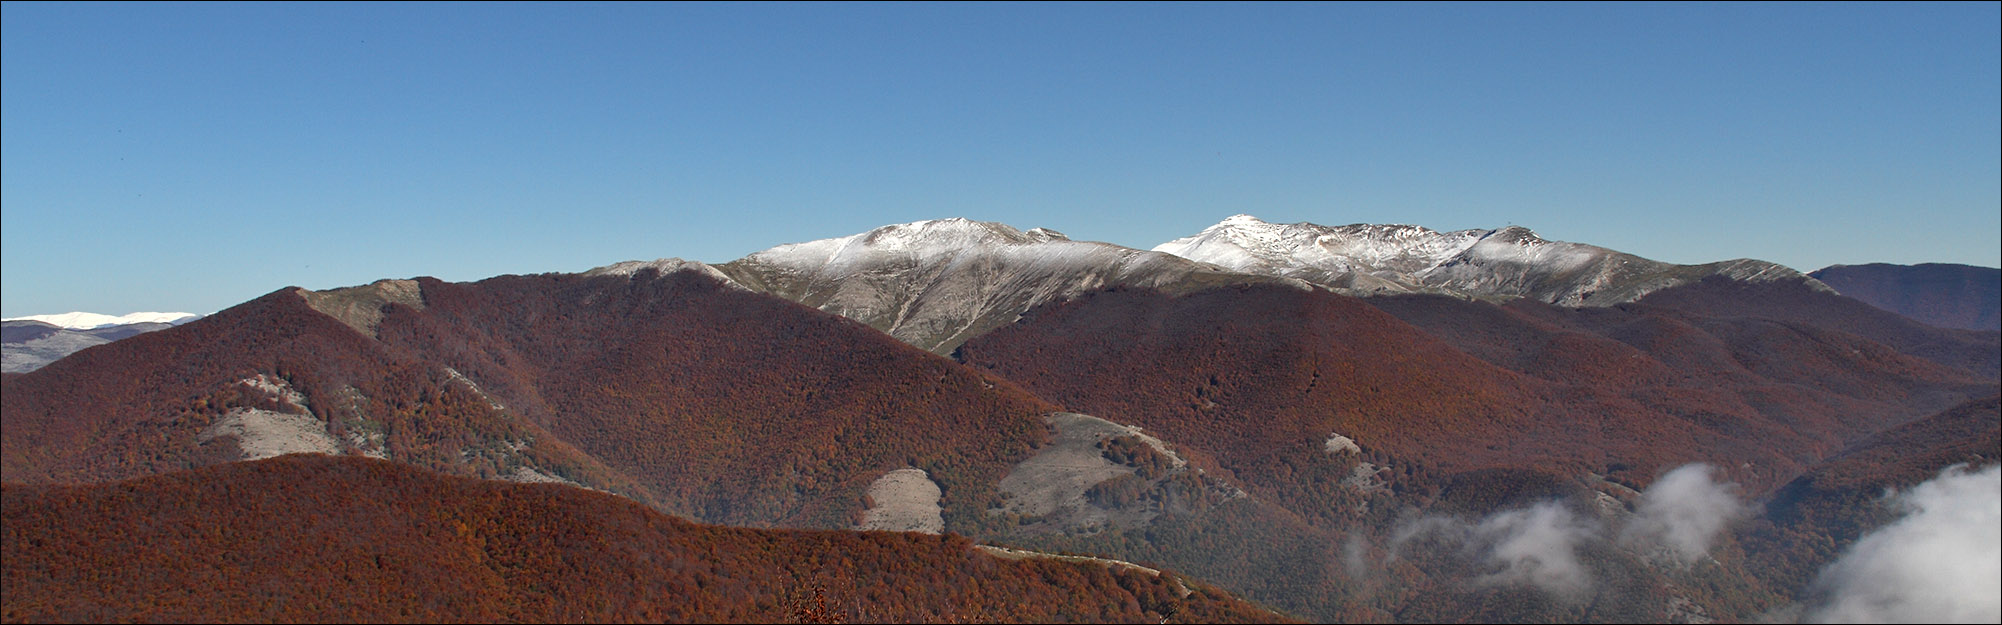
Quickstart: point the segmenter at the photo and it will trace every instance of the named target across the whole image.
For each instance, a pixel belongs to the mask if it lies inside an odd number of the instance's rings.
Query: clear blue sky
[[[1280,222],[1411,223],[1444,230],[1523,224],[1544,235],[1686,264],[1752,256],[1807,270],[1863,262],[2002,264],[2002,13],[1996,4],[1396,5],[1017,5],[5,4],[0,20],[0,256],[4,316],[66,312],[215,311],[288,285],[325,288],[422,275],[461,281],[673,256],[720,263],[781,243],[853,234],[879,225],[956,215],[1146,248],[1243,212]]]

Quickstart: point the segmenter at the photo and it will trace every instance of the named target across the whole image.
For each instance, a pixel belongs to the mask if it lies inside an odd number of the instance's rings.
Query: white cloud
[[[1889,622],[2002,623],[2002,466],[1971,473],[1959,465],[1893,499],[1907,512],[1900,520],[1865,535],[1819,575],[1812,594],[1820,599],[1808,611],[1809,622]]]
[[[1474,579],[1479,585],[1520,584],[1531,585],[1561,596],[1577,599],[1592,585],[1589,571],[1578,558],[1577,545],[1601,534],[1597,525],[1579,517],[1557,502],[1544,502],[1526,509],[1511,510],[1489,515],[1476,524],[1444,517],[1428,517],[1403,525],[1391,540],[1392,557],[1409,542],[1421,536],[1434,535],[1442,537],[1447,544],[1457,544],[1478,562],[1486,572]]]
[[[1713,481],[1714,469],[1707,464],[1689,464],[1672,470],[1657,480],[1642,493],[1637,511],[1622,533],[1622,540],[1630,544],[1659,544],[1684,564],[1690,563],[1707,554],[1712,539],[1731,522],[1745,513],[1745,507],[1736,494],[1736,484]]]
[[[1486,544],[1488,561],[1501,567],[1499,571],[1482,576],[1481,581],[1491,583],[1527,583],[1557,594],[1576,596],[1591,586],[1589,571],[1577,558],[1576,547],[1578,543],[1597,534],[1595,527],[1582,521],[1569,510],[1556,503],[1542,503],[1525,510],[1514,510],[1491,515],[1474,529],[1474,534]]]

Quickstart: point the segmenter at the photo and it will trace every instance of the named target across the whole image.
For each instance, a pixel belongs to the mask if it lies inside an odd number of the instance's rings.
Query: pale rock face
[[[864,512],[863,521],[854,528],[858,530],[903,531],[938,535],[944,531],[943,509],[940,503],[943,491],[922,469],[906,468],[891,471],[876,480],[866,492],[873,505]]]
[[[311,413],[306,407],[304,395],[291,387],[283,379],[263,374],[237,381],[249,390],[260,392],[299,410],[302,414],[247,408],[234,408],[197,435],[197,440],[204,442],[222,436],[231,436],[235,438],[243,460],[255,460],[293,453],[341,454],[341,446],[329,433],[325,422]]]
[[[1111,527],[1136,527],[1151,522],[1171,504],[1160,503],[1168,497],[1140,498],[1126,503],[1094,502],[1088,494],[1095,486],[1126,476],[1140,477],[1136,490],[1155,492],[1172,476],[1194,471],[1198,482],[1227,500],[1245,496],[1243,491],[1203,474],[1162,440],[1144,433],[1140,428],[1077,413],[1053,413],[1044,417],[1054,430],[1051,442],[1011,468],[997,485],[1007,501],[988,514],[1012,513],[1022,518],[1024,532],[1035,533],[1055,531],[1088,534]],[[1151,448],[1165,463],[1160,474],[1150,476],[1139,471],[1137,464],[1117,464],[1107,457],[1101,442],[1130,436]]]
[[[1799,272],[1775,264],[1746,259],[1699,265],[1676,265],[1654,261],[1594,246],[1545,240],[1523,227],[1439,232],[1417,226],[1361,224],[1331,227],[1308,223],[1273,224],[1248,215],[1236,215],[1195,235],[1164,243],[1153,249],[1241,272],[1301,279],[1359,295],[1429,292],[1471,297],[1526,298],[1567,306],[1606,306],[1632,301],[1653,291],[1694,282],[1714,274],[1747,281],[1803,280],[1821,289],[1826,287]]]
[[[1236,275],[1221,268],[1161,253],[1137,250],[1105,243],[1072,241],[1059,232],[1038,227],[1025,232],[1003,224],[955,218],[886,226],[852,236],[779,246],[715,267],[738,284],[857,320],[920,348],[945,355],[970,338],[1012,322],[1034,306],[1113,286],[1149,287],[1174,292],[1218,284],[1273,281],[1266,278]]]

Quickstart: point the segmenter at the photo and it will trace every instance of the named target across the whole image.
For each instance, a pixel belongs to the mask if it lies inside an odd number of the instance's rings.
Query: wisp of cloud
[[[1972,472],[1958,464],[1934,478],[1893,499],[1907,514],[1897,521],[1865,535],[1819,575],[1812,594],[1822,598],[1808,610],[1808,622],[1887,622],[2002,623],[2002,526],[2002,467],[1995,466]]]
[[[1500,570],[1482,577],[1481,581],[1489,583],[1526,583],[1560,595],[1575,596],[1589,588],[1591,580],[1588,570],[1579,560],[1577,554],[1578,543],[1597,534],[1597,530],[1558,503],[1545,502],[1523,510],[1514,510],[1495,514],[1482,521],[1473,531],[1488,546],[1487,557],[1491,563],[1500,565]]]
[[[1681,466],[1663,475],[1642,493],[1635,516],[1630,520],[1621,535],[1622,541],[1632,545],[1660,544],[1681,563],[1688,564],[1707,554],[1712,540],[1732,521],[1744,515],[1746,508],[1736,494],[1736,484],[1713,481],[1714,468],[1698,463]]]

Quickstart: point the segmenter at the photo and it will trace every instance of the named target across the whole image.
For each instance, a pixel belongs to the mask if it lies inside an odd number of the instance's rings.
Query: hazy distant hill
[[[65,315],[50,315],[10,319],[0,322],[5,334],[0,336],[0,366],[0,371],[11,372],[31,371],[82,349],[139,334],[184,324],[199,317],[183,313],[137,313],[123,317],[114,317],[84,313],[70,313]]]
[[[1883,309],[1892,311],[1931,325],[1947,328],[1994,331],[2002,330],[2002,269],[1952,264],[1895,265],[1880,264],[1852,265],[1835,265],[1810,274],[1844,294]]]

